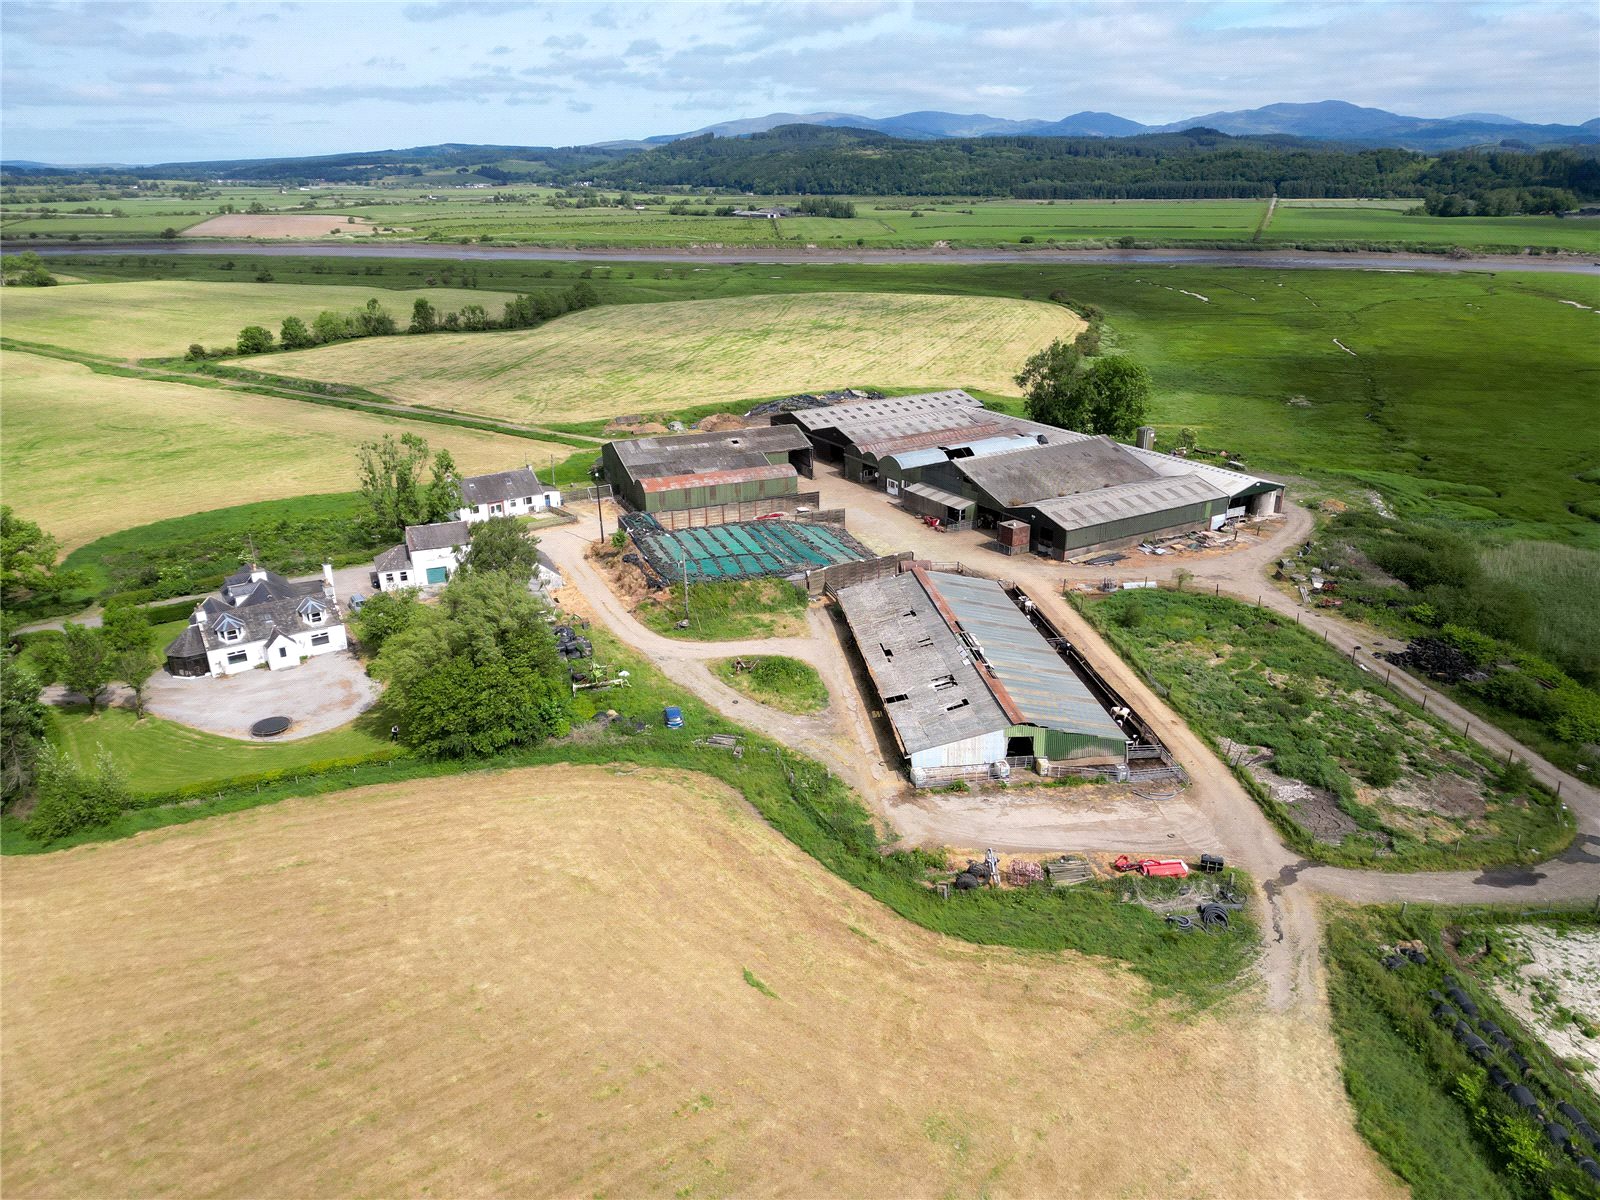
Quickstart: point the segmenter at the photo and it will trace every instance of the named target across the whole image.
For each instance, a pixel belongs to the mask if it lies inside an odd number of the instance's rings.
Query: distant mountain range
[[[1490,113],[1471,113],[1445,118],[1420,118],[1332,100],[1313,103],[1279,103],[1253,109],[1211,113],[1152,127],[1109,113],[1084,111],[1053,121],[1036,119],[1014,120],[983,115],[920,111],[880,119],[840,112],[780,113],[719,123],[681,134],[655,135],[634,143],[610,143],[606,145],[658,145],[707,134],[723,137],[742,137],[787,125],[801,124],[864,129],[908,140],[1010,136],[1121,137],[1205,127],[1238,136],[1280,135],[1427,151],[1511,142],[1534,146],[1600,144],[1600,117],[1579,125],[1533,124]]]

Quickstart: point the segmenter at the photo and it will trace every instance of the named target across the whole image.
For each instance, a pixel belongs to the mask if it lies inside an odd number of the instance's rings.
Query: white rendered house
[[[470,523],[464,519],[456,521],[406,527],[404,541],[378,556],[374,563],[374,581],[380,592],[444,584],[456,571],[470,546],[471,536]]]
[[[540,483],[531,465],[523,468],[493,474],[464,478],[458,481],[463,503],[456,515],[460,521],[477,522],[495,517],[528,515],[561,505],[560,491]]]
[[[218,597],[208,597],[197,606],[186,629],[166,649],[167,671],[180,676],[226,676],[265,665],[274,671],[296,667],[306,658],[347,649],[349,639],[335,599],[331,565],[324,564],[322,577],[297,583],[254,565],[227,578]]]

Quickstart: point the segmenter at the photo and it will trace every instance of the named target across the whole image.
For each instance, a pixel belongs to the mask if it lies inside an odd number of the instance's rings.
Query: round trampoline
[[[281,734],[289,728],[292,722],[290,718],[281,715],[265,718],[254,723],[251,727],[250,732],[253,737],[271,737]]]

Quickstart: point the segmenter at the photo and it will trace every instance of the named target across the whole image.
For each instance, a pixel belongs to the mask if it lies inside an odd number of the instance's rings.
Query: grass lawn
[[[538,329],[355,342],[250,360],[263,371],[360,386],[403,401],[524,422],[577,422],[625,413],[654,412],[841,386],[976,387],[1015,394],[1012,378],[1026,357],[1056,338],[1071,338],[1083,323],[1061,306],[1006,299],[842,293],[825,295],[749,297],[644,307],[609,305],[563,317]]]
[[[1163,690],[1173,706],[1222,753],[1293,845],[1313,857],[1336,864],[1400,870],[1448,870],[1547,858],[1571,843],[1574,823],[1554,797],[1520,773],[1504,773],[1479,746],[1436,722],[1310,634],[1270,611],[1220,598],[1140,590],[1086,602],[1085,612],[1125,658]]]
[[[0,351],[5,384],[4,436],[0,451],[7,503],[73,548],[120,530],[194,512],[250,502],[324,493],[356,485],[356,446],[387,433],[419,432],[435,448],[449,448],[463,473],[487,472],[572,454],[569,447],[441,425],[427,425],[241,392],[95,374],[85,366],[15,351]]]
[[[400,291],[370,286],[308,286],[250,282],[254,269],[240,268],[236,282],[197,284],[185,281],[155,281],[8,290],[5,299],[5,335],[15,340],[63,347],[97,355],[129,359],[182,356],[192,342],[212,348],[234,345],[241,327],[261,324],[277,337],[284,317],[298,316],[309,326],[321,310],[349,313],[376,298],[403,328],[409,322],[413,300],[425,296],[441,315],[475,302],[497,315],[510,295],[473,289],[427,288]]]
[[[677,628],[685,612],[682,584],[673,585],[666,599],[647,598],[633,614],[656,633],[696,641],[731,641],[758,638],[804,636],[807,598],[803,589],[780,578],[759,578],[745,581],[689,584],[688,628]]]
[[[804,662],[784,655],[718,660],[709,665],[714,674],[736,690],[758,702],[790,713],[805,714],[820,711],[828,705],[829,697],[827,689],[816,669]]]
[[[83,707],[52,710],[53,736],[78,762],[89,766],[103,747],[126,773],[134,796],[161,795],[182,788],[211,784],[224,785],[231,779],[272,771],[288,771],[335,759],[346,759],[393,751],[387,739],[374,736],[355,725],[293,741],[244,742],[207,733],[151,715],[136,721],[131,710],[120,708],[103,709],[92,717]]]

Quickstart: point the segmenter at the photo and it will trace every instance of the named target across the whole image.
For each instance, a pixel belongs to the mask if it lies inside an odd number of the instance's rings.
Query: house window
[[[227,663],[230,665],[237,665],[245,663],[249,657],[246,651],[236,651],[230,653],[227,657]]]
[[[399,574],[399,582],[406,582],[408,579],[408,573],[405,571],[401,571]]]
[[[503,505],[499,503],[490,505],[490,514],[492,515],[501,513],[503,510]]]
[[[238,628],[229,626],[223,628],[220,632],[224,641],[232,642],[238,640],[240,636],[240,631]]]
[[[322,646],[326,646],[330,644],[331,635],[325,632],[313,635],[311,642],[312,647]]]
[[[482,509],[482,505],[474,504],[471,509],[472,513],[476,514],[481,513]]]
[[[307,613],[308,619],[311,623],[320,623],[323,618],[323,612],[319,609],[312,609]]]
[[[534,503],[534,498],[530,496],[523,498],[522,503],[528,507],[533,507]]]
[[[280,645],[279,654],[279,658],[288,657],[288,652],[287,647]]]

